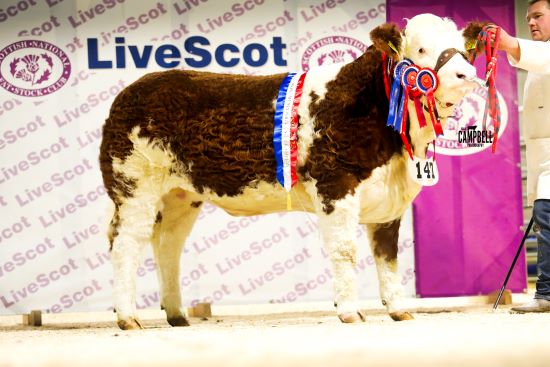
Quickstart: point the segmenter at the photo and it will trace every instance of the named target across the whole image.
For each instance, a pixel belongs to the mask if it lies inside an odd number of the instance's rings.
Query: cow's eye
[[[419,54],[424,54],[425,53],[425,49],[423,48],[421,48],[418,50]]]

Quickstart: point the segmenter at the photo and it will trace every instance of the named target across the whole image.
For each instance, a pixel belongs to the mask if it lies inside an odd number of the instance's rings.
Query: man
[[[523,131],[526,143],[526,153],[528,174],[527,181],[527,192],[529,204],[533,203],[534,230],[538,241],[538,277],[534,299],[530,302],[521,306],[512,308],[512,312],[524,313],[529,312],[550,312],[550,41],[550,0],[530,0],[528,3],[527,22],[531,35],[532,41],[512,37],[502,29],[499,49],[506,52],[511,65],[528,71],[524,89],[523,105],[524,127]]]

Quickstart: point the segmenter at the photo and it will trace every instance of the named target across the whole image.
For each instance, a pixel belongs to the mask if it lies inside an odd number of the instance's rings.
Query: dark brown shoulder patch
[[[334,208],[333,201],[344,198],[349,193],[354,194],[355,188],[358,184],[357,178],[351,174],[346,172],[337,171],[335,172],[326,172],[326,175],[317,185],[318,190],[322,192],[328,193],[328,195],[324,195],[322,200],[324,211],[327,215],[333,212]]]

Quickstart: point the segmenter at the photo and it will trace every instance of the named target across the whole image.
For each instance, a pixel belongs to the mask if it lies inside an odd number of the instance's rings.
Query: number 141
[[[423,178],[423,173],[425,173],[427,179],[435,179],[435,175],[434,171],[433,162],[428,161],[424,163],[424,166],[422,170],[421,167],[421,162],[417,162],[416,164],[417,172],[417,176],[418,180]]]

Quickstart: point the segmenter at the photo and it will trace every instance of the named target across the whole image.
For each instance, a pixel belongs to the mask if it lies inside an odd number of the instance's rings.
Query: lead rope
[[[488,100],[486,101],[483,119],[482,122],[483,130],[486,130],[486,121],[489,116],[493,122],[494,131],[492,147],[492,152],[495,154],[501,122],[501,115],[496,85],[497,55],[500,38],[501,27],[497,27],[493,33],[486,25],[478,35],[477,43],[482,43],[485,45],[486,65],[486,84],[488,87]],[[492,35],[495,40],[492,48],[491,46]],[[475,62],[475,52],[471,63]]]

